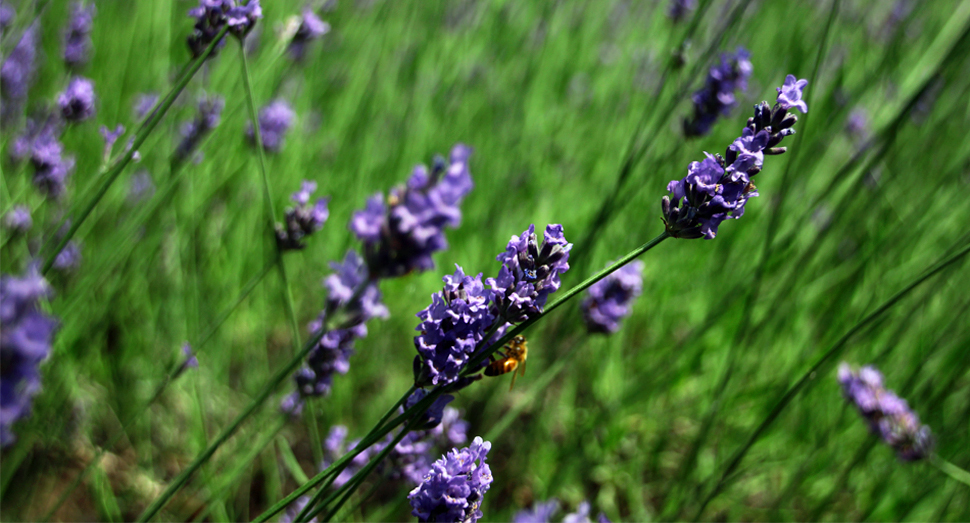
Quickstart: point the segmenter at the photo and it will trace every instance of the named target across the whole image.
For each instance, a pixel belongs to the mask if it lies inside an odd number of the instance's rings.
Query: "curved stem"
[[[955,480],[969,487],[970,487],[970,472],[967,471],[939,457],[935,452],[929,456],[929,463],[943,473]]]

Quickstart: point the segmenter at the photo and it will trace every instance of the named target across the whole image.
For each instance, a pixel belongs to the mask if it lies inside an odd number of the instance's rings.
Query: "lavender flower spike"
[[[0,94],[4,101],[22,102],[27,97],[30,86],[33,82],[36,66],[37,45],[39,38],[37,22],[28,26],[17,45],[8,53],[0,67]]]
[[[181,129],[182,139],[175,152],[175,156],[181,160],[186,159],[198,146],[202,139],[210,132],[219,125],[221,113],[225,105],[224,99],[219,96],[206,97],[202,96],[199,101],[198,112],[194,121],[185,123]]]
[[[18,278],[7,275],[0,276],[0,322],[3,326],[0,336],[0,422],[0,446],[7,446],[16,440],[11,426],[18,420],[30,414],[33,396],[41,389],[39,365],[48,356],[57,322],[42,311],[39,306],[39,300],[50,296],[51,290],[47,282],[41,275],[36,265],[31,265],[24,277]]]
[[[616,332],[620,326],[620,321],[631,313],[632,302],[642,293],[643,279],[642,274],[643,262],[637,260],[622,267],[590,287],[586,292],[586,296],[580,306],[583,313],[583,317],[589,333],[605,333],[610,334]]]
[[[274,101],[260,109],[258,117],[260,135],[264,150],[273,153],[279,152],[282,146],[285,135],[292,125],[296,114],[284,100],[275,100]],[[255,136],[251,122],[246,131],[246,135],[251,144],[255,145]]]
[[[865,366],[856,372],[844,361],[838,368],[838,379],[846,399],[856,406],[860,413],[866,420],[872,433],[879,435],[887,444],[895,450],[900,460],[907,461],[917,461],[928,456],[933,446],[933,438],[928,426],[920,424],[918,416],[909,407],[906,401],[900,398],[892,391],[884,388],[882,374],[872,366]]]
[[[7,229],[16,234],[23,234],[29,231],[32,225],[32,220],[30,211],[25,205],[17,205],[4,216],[3,224]]]
[[[81,77],[73,77],[67,87],[58,97],[58,105],[60,109],[62,117],[67,121],[74,122],[82,122],[94,116],[95,112],[95,104],[96,98],[91,80]]]
[[[34,169],[33,183],[38,189],[49,197],[56,198],[62,194],[66,187],[66,180],[73,170],[75,163],[73,157],[62,157],[63,147],[59,140],[61,130],[52,117],[44,122],[28,119],[24,133],[16,139],[11,148],[11,155],[16,161],[28,157]]]
[[[441,292],[433,295],[431,304],[417,315],[421,322],[416,329],[421,333],[413,339],[418,353],[414,361],[415,384],[419,386],[452,384],[459,381],[459,374],[495,319],[489,305],[490,293],[484,287],[480,273],[474,277],[465,275],[462,268],[456,265],[454,274],[443,278],[445,284]]]
[[[72,7],[72,13],[64,38],[64,61],[68,68],[77,69],[87,64],[90,58],[92,44],[90,35],[96,10],[95,5],[92,3],[86,6],[80,2],[75,2]]]
[[[276,236],[279,249],[283,251],[290,250],[298,250],[304,248],[303,239],[321,228],[329,216],[328,203],[330,198],[321,198],[312,206],[308,206],[311,194],[317,189],[317,182],[304,180],[301,190],[293,194],[291,199],[297,203],[297,207],[287,209],[285,217],[285,226],[277,223],[276,230]]]
[[[689,239],[699,238],[712,239],[716,236],[720,223],[727,219],[738,219],[743,215],[746,202],[751,197],[758,196],[757,190],[751,179],[762,170],[765,155],[783,154],[787,149],[778,146],[786,136],[794,134],[792,127],[797,121],[797,116],[786,111],[790,106],[780,102],[771,108],[766,101],[755,106],[755,114],[748,121],[740,136],[725,151],[724,156],[705,154],[707,158],[700,162],[691,162],[686,178],[671,181],[667,187],[670,194],[662,199],[663,218],[667,233],[676,238]],[[786,93],[796,99],[801,97],[801,87],[786,88]],[[794,83],[793,76],[789,75],[786,85]]]
[[[471,148],[462,144],[453,147],[448,163],[437,157],[430,171],[423,165],[416,166],[406,186],[393,189],[385,202],[379,193],[369,199],[364,210],[355,212],[349,227],[363,243],[368,266],[372,275],[378,278],[396,277],[415,271],[424,271],[435,267],[431,254],[447,247],[443,229],[447,227],[457,227],[461,220],[460,203],[473,186],[468,166]]]
[[[299,61],[303,59],[305,55],[307,45],[312,41],[321,38],[330,31],[331,27],[328,23],[323,21],[314,13],[312,9],[307,8],[303,10],[299,25],[290,42],[288,47],[288,51],[292,59]]]
[[[722,54],[720,63],[711,68],[703,88],[693,94],[694,112],[693,116],[690,120],[685,119],[683,124],[685,136],[692,137],[706,135],[718,117],[728,115],[731,109],[737,105],[736,91],[744,92],[747,88],[747,82],[753,69],[750,59],[750,54],[745,48],[739,48],[735,54]]]
[[[470,446],[460,450],[454,449],[435,462],[425,475],[422,483],[409,493],[408,499],[413,509],[412,514],[421,522],[460,522],[475,523],[482,517],[481,506],[484,494],[488,491],[493,480],[486,458],[492,444],[484,442],[481,437],[476,437]]]
[[[569,269],[568,258],[572,245],[565,240],[562,225],[552,224],[546,227],[541,248],[538,244],[533,224],[519,236],[513,236],[507,246],[506,251],[497,256],[497,260],[503,262],[497,278],[489,278],[485,281],[492,289],[493,312],[498,321],[516,323],[523,321],[533,314],[541,312],[550,294],[561,288],[560,275]]]

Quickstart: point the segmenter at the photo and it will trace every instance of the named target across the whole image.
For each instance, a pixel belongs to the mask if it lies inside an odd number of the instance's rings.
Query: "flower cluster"
[[[66,179],[73,171],[75,164],[73,156],[63,157],[63,146],[60,141],[61,128],[58,122],[51,117],[42,122],[29,118],[24,131],[13,143],[10,150],[11,157],[15,160],[29,159],[34,169],[33,183],[42,192],[48,196],[55,198],[60,196],[66,188]]]
[[[75,2],[72,7],[72,14],[65,32],[63,57],[67,67],[75,69],[80,68],[87,64],[90,59],[92,44],[90,35],[96,10],[93,3],[86,6],[80,2]]]
[[[929,427],[920,424],[918,416],[909,407],[906,401],[900,398],[892,391],[884,387],[882,374],[872,366],[865,366],[854,372],[848,364],[843,362],[838,368],[838,379],[846,399],[856,406],[860,413],[866,420],[871,431],[879,436],[896,451],[898,457],[905,461],[915,461],[927,457],[933,446],[933,440]]]
[[[643,279],[642,274],[643,262],[635,261],[625,265],[593,285],[587,290],[586,295],[580,306],[583,314],[584,321],[590,333],[614,333],[619,329],[621,320],[630,314],[633,301],[642,293]]]
[[[141,94],[136,98],[133,106],[133,110],[137,119],[139,120],[144,119],[155,106],[159,99],[159,94],[150,92]]]
[[[326,396],[330,391],[334,373],[345,374],[349,369],[349,358],[353,353],[354,341],[367,335],[366,321],[374,317],[386,318],[389,314],[386,306],[380,301],[381,295],[376,285],[367,275],[367,269],[359,255],[353,251],[348,251],[342,263],[331,262],[334,272],[323,281],[328,293],[324,311],[309,326],[309,331],[314,335],[326,328],[328,318],[334,316],[340,319],[339,327],[327,330],[307,358],[307,366],[297,371],[294,377],[298,390],[283,400],[281,407],[285,412],[295,415],[302,411],[303,399],[307,397]]]
[[[481,376],[460,379],[459,375],[487,333],[494,329],[493,341],[501,336],[508,324],[522,322],[534,314],[541,312],[550,294],[561,288],[560,275],[569,269],[568,258],[572,245],[565,240],[561,224],[547,225],[541,247],[537,241],[534,224],[518,236],[512,236],[505,251],[497,256],[502,265],[496,278],[486,278],[487,288],[483,285],[481,273],[474,277],[466,275],[461,267],[457,266],[454,275],[445,277],[442,292],[433,294],[431,304],[417,315],[421,322],[416,328],[421,333],[413,339],[418,353],[414,361],[415,384],[419,386],[450,385],[455,391],[467,385]]]
[[[243,37],[255,26],[256,21],[262,18],[262,12],[259,0],[250,0],[244,5],[238,5],[232,0],[199,0],[199,6],[191,9],[187,15],[196,19],[193,34],[188,37],[187,42],[193,57],[198,58],[225,27],[236,36]],[[225,44],[223,39],[216,46],[216,51]],[[216,54],[215,50],[210,57]]]
[[[2,120],[7,121],[20,110],[26,98],[34,78],[36,66],[37,44],[39,39],[37,23],[33,23],[27,27],[17,45],[8,53],[0,67],[0,98],[2,98]]]
[[[312,9],[306,8],[302,13],[298,27],[293,36],[288,47],[288,53],[293,60],[299,61],[303,59],[305,55],[307,45],[312,41],[321,38],[329,32],[331,28],[328,23],[323,21],[314,13]]]
[[[5,446],[16,440],[11,427],[19,419],[29,414],[33,397],[40,389],[40,379],[39,364],[48,356],[52,339],[57,322],[39,309],[39,300],[50,296],[51,291],[47,282],[40,274],[36,266],[31,266],[23,278],[18,278],[7,275],[0,277],[0,322],[4,326],[0,335],[0,421],[0,445]]]
[[[394,188],[385,202],[380,193],[369,199],[364,210],[356,211],[349,227],[364,244],[364,253],[371,273],[376,279],[400,276],[416,270],[423,271],[435,267],[431,254],[447,247],[443,230],[446,226],[454,228],[461,223],[460,203],[473,187],[468,165],[472,149],[459,143],[451,150],[449,163],[438,157],[430,170],[422,165],[416,166],[405,187]]]
[[[259,110],[258,119],[260,136],[264,150],[273,153],[279,152],[282,146],[285,135],[292,125],[296,114],[284,100],[275,100]],[[246,131],[246,135],[251,144],[255,145],[255,136],[253,127],[251,122]]]
[[[225,105],[224,99],[217,95],[210,97],[202,96],[199,101],[198,112],[194,120],[183,125],[181,131],[182,139],[176,149],[175,157],[184,161],[198,146],[202,139],[220,123],[221,113]]]
[[[671,181],[667,187],[670,194],[662,199],[663,217],[667,231],[672,237],[687,239],[699,238],[714,239],[721,222],[728,218],[735,219],[742,217],[747,199],[759,194],[750,179],[762,169],[764,156],[783,154],[787,149],[778,146],[786,136],[794,134],[792,127],[798,118],[787,110],[793,107],[807,113],[807,106],[801,98],[807,80],[796,80],[793,75],[788,75],[784,86],[779,88],[777,102],[772,109],[766,101],[756,106],[754,117],[749,118],[741,136],[727,148],[724,156],[705,154],[707,158],[700,162],[692,162],[684,179]]]
[[[72,122],[81,122],[89,119],[95,115],[95,105],[96,97],[94,91],[93,84],[89,79],[81,77],[74,77],[70,81],[65,91],[59,94],[58,99],[58,104],[61,114],[65,121]]]
[[[409,493],[408,498],[414,515],[422,522],[460,522],[475,523],[482,517],[481,506],[484,494],[489,490],[493,479],[486,458],[491,446],[490,442],[484,442],[481,437],[476,437],[470,446],[461,450],[453,449],[434,463],[423,479],[422,483]]]
[[[710,68],[704,87],[693,94],[694,113],[691,119],[685,119],[683,125],[685,136],[692,137],[701,136],[707,134],[718,117],[727,115],[737,103],[735,92],[740,91],[744,92],[747,88],[747,82],[753,69],[750,59],[750,54],[745,48],[740,48],[733,54],[722,54],[720,63]]]
[[[3,224],[5,228],[16,234],[25,234],[32,226],[32,220],[30,211],[25,205],[17,205],[9,211],[4,217]]]
[[[329,198],[319,198],[313,206],[309,205],[311,194],[317,190],[317,182],[304,180],[300,191],[294,192],[291,198],[298,206],[287,209],[285,216],[285,226],[281,224],[276,224],[276,233],[277,245],[281,251],[304,249],[303,238],[322,228],[329,215],[328,204]]]
[[[538,503],[531,509],[525,509],[518,512],[512,518],[512,523],[551,523],[553,515],[558,511],[559,505],[559,501],[554,498],[544,503]],[[563,523],[592,523],[589,516],[591,507],[589,501],[583,501],[578,506],[576,512],[568,514],[563,517]],[[610,523],[604,512],[600,512],[597,518],[597,523]]]

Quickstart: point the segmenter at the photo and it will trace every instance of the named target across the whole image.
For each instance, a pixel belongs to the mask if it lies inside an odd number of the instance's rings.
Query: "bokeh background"
[[[968,245],[970,216],[970,6],[963,1],[703,1],[675,21],[667,1],[430,1],[341,0],[310,5],[332,28],[298,63],[285,53],[303,2],[263,2],[264,17],[248,40],[254,95],[259,106],[279,97],[291,103],[298,117],[280,152],[266,156],[272,194],[279,211],[306,178],[330,198],[330,221],[285,261],[298,320],[304,326],[321,310],[329,264],[360,244],[345,225],[369,197],[404,182],[414,166],[462,142],[475,148],[470,162],[475,188],[463,202],[461,227],[447,231],[448,249],[435,255],[436,269],[380,283],[390,318],[371,321],[346,373],[298,419],[285,419],[278,404],[294,387],[287,381],[164,509],[158,520],[251,520],[319,470],[320,440],[337,424],[360,438],[411,384],[416,316],[457,263],[472,274],[496,275],[496,255],[530,224],[562,223],[573,248],[564,290],[662,232],[660,198],[703,152],[722,152],[739,134],[754,103],[774,98],[787,73],[807,80],[808,114],[800,117],[786,155],[768,157],[743,219],[723,223],[716,240],[668,240],[644,255],[644,290],[619,333],[587,335],[575,299],[530,329],[528,370],[509,392],[508,376],[484,379],[456,395],[470,434],[491,441],[492,486],[483,503],[484,521],[504,521],[536,502],[557,497],[566,513],[585,500],[612,520],[970,520],[970,489],[926,462],[904,463],[876,437],[843,398],[834,374],[836,363],[874,364],[934,432],[940,458],[970,468],[970,279],[965,262],[958,262],[911,292],[850,338],[771,422],[700,515],[696,511],[782,395],[842,336],[939,260]],[[16,424],[17,443],[2,450],[2,519],[38,520],[55,508],[53,520],[132,520],[243,409],[294,351],[280,278],[271,271],[235,309],[232,305],[270,256],[257,156],[245,138],[248,112],[237,41],[229,40],[217,57],[207,62],[77,233],[83,259],[74,270],[52,273],[49,312],[61,321],[30,416]],[[35,80],[22,114],[3,125],[2,212],[23,204],[33,209],[34,227],[25,239],[3,231],[2,273],[16,275],[104,172],[100,125],[138,127],[132,104],[145,92],[166,93],[190,57],[185,41],[192,27],[191,1],[98,2],[92,35],[94,56],[83,73],[94,81],[98,99],[95,119],[68,128],[62,140],[77,162],[64,199],[51,202],[31,186],[29,168],[6,157],[27,116],[48,110],[68,77],[60,57],[70,2],[12,2],[18,14],[1,39],[5,57],[29,23],[39,24],[42,43]],[[740,46],[750,50],[753,73],[737,107],[704,137],[685,139],[681,124],[711,65]],[[407,485],[373,477],[339,517],[348,520],[411,520]],[[201,93],[225,96],[223,118],[177,178],[170,164],[181,124],[192,119]],[[200,364],[171,383],[145,413],[145,405],[179,359],[183,342],[199,340],[229,310],[233,311],[205,343],[192,345]],[[145,171],[158,189],[139,199],[130,195],[135,174]],[[99,450],[120,435],[78,487],[71,484]]]

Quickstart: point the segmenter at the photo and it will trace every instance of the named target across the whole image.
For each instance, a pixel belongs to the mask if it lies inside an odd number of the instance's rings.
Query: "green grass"
[[[917,6],[892,30],[888,25],[892,2],[700,2],[696,28],[670,23],[664,2],[375,2],[347,0],[323,16],[334,28],[298,66],[283,55],[277,31],[303,4],[265,1],[259,49],[248,58],[256,106],[283,96],[300,115],[280,154],[266,156],[267,185],[279,213],[303,179],[314,179],[330,200],[330,220],[302,251],[283,258],[298,325],[305,326],[322,308],[328,264],[359,244],[345,224],[369,196],[403,182],[414,166],[462,141],[474,147],[470,168],[476,185],[462,206],[462,225],[447,232],[449,249],[435,255],[437,269],[380,283],[391,318],[371,322],[346,375],[301,420],[284,422],[276,406],[293,385],[287,380],[172,499],[155,519],[251,520],[318,472],[318,440],[337,424],[347,425],[351,438],[362,437],[411,385],[415,316],[457,262],[470,274],[495,275],[499,250],[530,224],[562,223],[574,247],[563,291],[662,232],[659,206],[668,181],[683,177],[689,162],[722,150],[738,135],[755,102],[772,100],[787,73],[808,79],[808,106],[785,155],[768,157],[743,219],[724,223],[714,241],[669,239],[644,256],[644,292],[620,332],[610,337],[586,335],[574,300],[529,328],[529,370],[508,393],[508,377],[484,380],[462,391],[454,402],[470,423],[469,435],[489,438],[494,482],[483,503],[484,521],[504,521],[533,502],[558,497],[569,512],[585,499],[613,520],[969,520],[970,489],[926,463],[901,463],[842,399],[831,360],[808,379],[748,449],[745,445],[784,395],[847,332],[940,260],[968,246],[970,179],[970,16],[966,2],[936,0]],[[71,274],[50,273],[56,293],[49,309],[61,322],[31,417],[17,424],[18,443],[2,451],[2,520],[29,520],[43,517],[101,447],[118,440],[55,514],[57,520],[133,520],[243,411],[296,352],[279,271],[270,270],[235,308],[240,293],[272,260],[259,159],[243,136],[250,115],[237,44],[233,40],[202,68],[140,148],[142,162],[127,166],[75,235],[83,244],[83,264]],[[47,239],[66,213],[102,182],[100,125],[138,128],[130,107],[139,92],[166,92],[189,59],[184,40],[191,27],[186,2],[100,2],[92,36],[96,55],[83,73],[94,80],[99,97],[97,120],[69,128],[63,141],[78,163],[63,203],[48,202],[31,186],[29,170],[3,159],[0,213],[19,203],[35,209],[32,238]],[[917,287],[845,341],[838,359],[877,366],[935,434],[940,458],[970,469],[970,333],[967,262],[961,259]],[[740,105],[703,138],[683,140],[679,120],[691,111],[689,98],[718,54],[741,45],[751,50],[754,73]],[[49,106],[67,78],[58,56],[68,2],[39,2],[45,56],[29,101],[29,112]],[[222,122],[201,146],[205,158],[173,171],[170,161],[180,123],[192,117],[200,92],[226,96]],[[411,520],[407,485],[392,484],[349,500],[341,520]],[[194,342],[201,366],[179,377],[143,412],[188,340]],[[2,273],[22,273],[29,255],[27,244],[3,231]],[[152,200],[132,205],[126,198],[131,175],[148,169],[159,189]],[[872,123],[869,142],[848,136],[844,124],[853,109],[865,109]],[[690,32],[685,67],[667,69],[671,53]],[[700,514],[699,509],[743,447],[747,451]],[[32,7],[22,5],[12,32],[27,25]],[[2,129],[5,152],[20,129],[15,123]],[[232,310],[205,344],[197,343]]]

